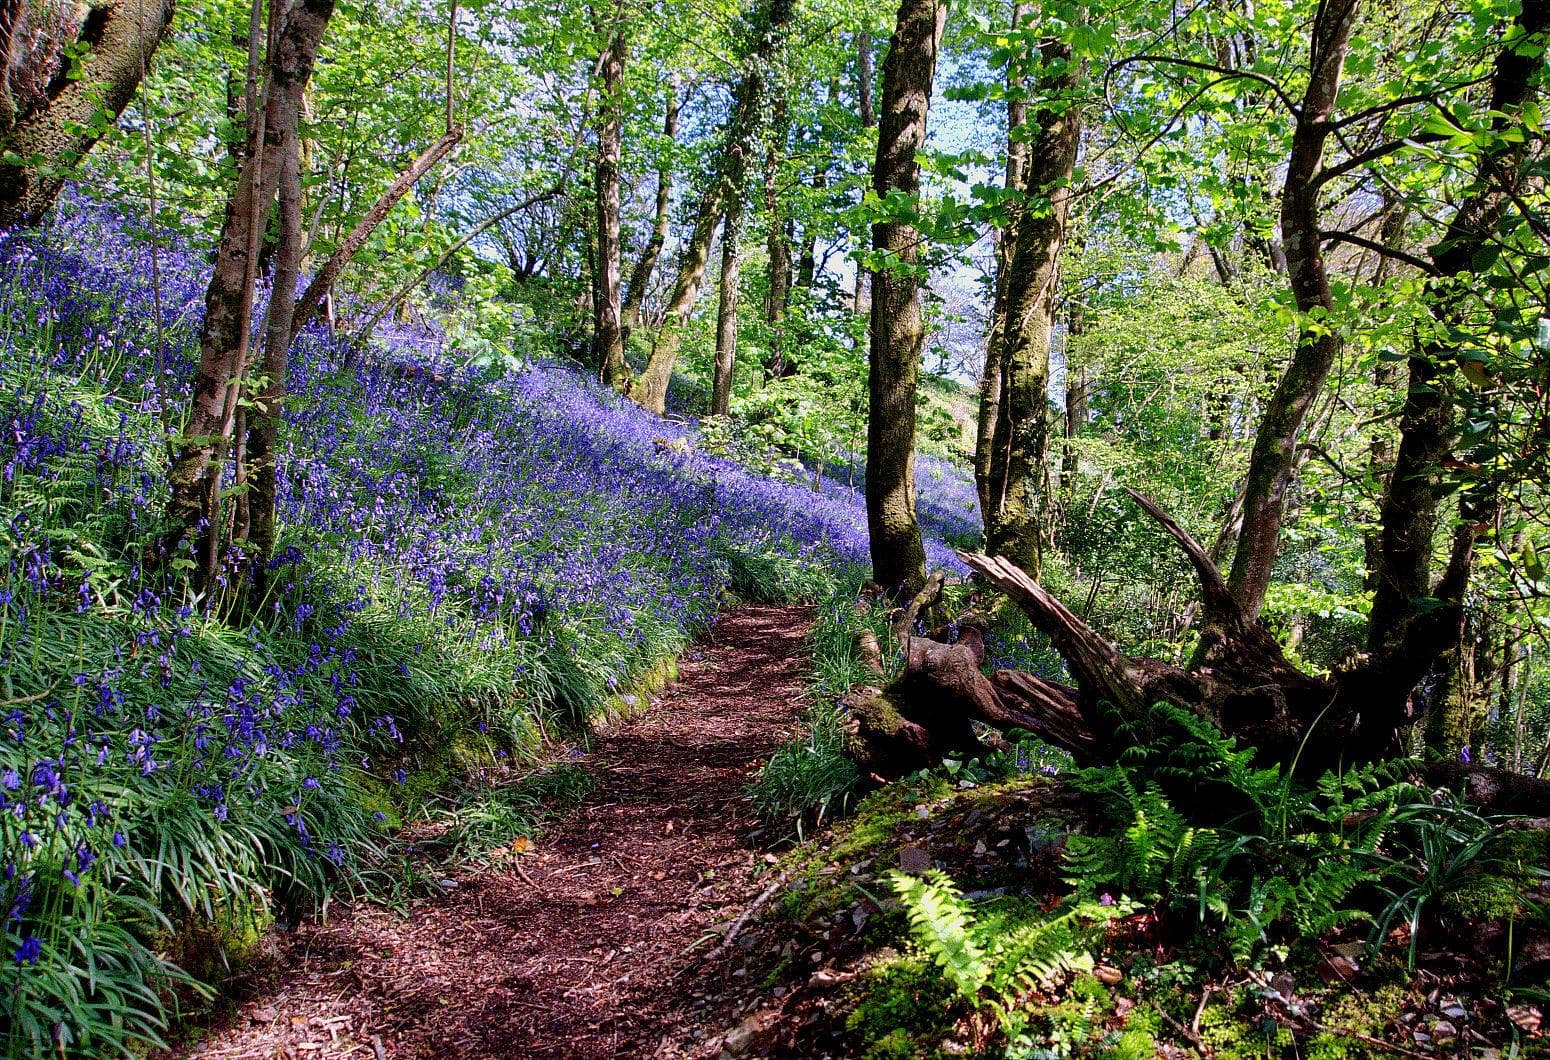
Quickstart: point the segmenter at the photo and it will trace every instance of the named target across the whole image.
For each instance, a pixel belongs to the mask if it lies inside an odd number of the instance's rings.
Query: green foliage
[[[931,1041],[949,1021],[950,1008],[958,999],[931,961],[919,955],[911,954],[879,960],[862,974],[860,999],[846,1018],[846,1029],[854,1036],[862,1056],[870,1060],[911,1060],[924,1055],[939,1055]]]
[[[1026,1020],[1019,1003],[1031,992],[1071,974],[1092,969],[1093,959],[1088,951],[1092,927],[1128,910],[1122,906],[1082,900],[1067,903],[1063,911],[1048,916],[988,917],[980,914],[945,873],[935,869],[920,877],[894,872],[889,882],[907,910],[913,941],[939,967],[960,998],[974,1006],[989,1008],[1008,1037],[1016,1037]]]
[[[1158,704],[1132,732],[1139,742],[1118,766],[1080,772],[1076,783],[1099,800],[1112,826],[1101,834],[1072,836],[1067,853],[1068,875],[1079,896],[1120,892],[1195,920],[1203,930],[1220,934],[1230,955],[1241,961],[1286,954],[1289,945],[1357,924],[1369,924],[1372,947],[1380,945],[1396,922],[1409,925],[1411,964],[1423,929],[1423,915],[1439,901],[1467,902],[1506,861],[1486,854],[1500,831],[1494,822],[1462,806],[1445,793],[1431,794],[1400,778],[1404,763],[1378,763],[1340,773],[1328,772],[1306,785],[1284,769],[1254,766],[1254,754],[1183,708]]]
[[[436,853],[460,862],[486,861],[496,854],[510,854],[513,843],[525,838],[531,840],[539,834],[544,819],[574,807],[597,786],[595,778],[583,767],[562,762],[514,783],[500,783],[470,791],[447,793],[430,814],[432,821],[442,823],[446,830],[431,844]]]

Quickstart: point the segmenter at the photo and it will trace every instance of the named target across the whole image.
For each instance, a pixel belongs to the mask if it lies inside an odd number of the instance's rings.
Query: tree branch
[[[1343,231],[1321,230],[1319,236],[1321,242],[1340,242],[1356,246],[1407,264],[1426,275],[1433,276],[1439,275],[1436,266],[1427,260],[1367,238]]]

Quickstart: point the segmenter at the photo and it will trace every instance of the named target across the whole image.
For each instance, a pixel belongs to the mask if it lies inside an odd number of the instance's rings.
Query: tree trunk
[[[1476,536],[1495,499],[1466,497],[1442,578],[1429,581],[1430,534],[1407,534],[1435,519],[1435,503],[1421,489],[1440,462],[1433,420],[1407,415],[1384,503],[1384,563],[1380,590],[1401,602],[1380,608],[1375,601],[1368,653],[1323,678],[1291,667],[1275,638],[1257,617],[1261,597],[1241,597],[1201,546],[1145,496],[1126,491],[1182,548],[1197,576],[1208,621],[1190,668],[1124,655],[1005,558],[964,555],[967,564],[1018,604],[1063,657],[1077,684],[1072,688],[1021,672],[981,675],[973,636],[951,645],[920,638],[909,640],[906,674],[884,699],[900,720],[920,730],[914,744],[929,747],[934,723],[950,735],[966,715],[998,725],[1017,725],[1072,751],[1082,762],[1107,762],[1147,739],[1160,702],[1201,717],[1255,751],[1258,760],[1312,776],[1404,753],[1403,732],[1425,717],[1425,705],[1411,694],[1445,650],[1458,643],[1459,603],[1465,590]],[[1446,278],[1467,270],[1477,249],[1503,226],[1526,153],[1509,140],[1482,157],[1475,191],[1462,202],[1431,259]],[[1493,76],[1492,109],[1504,123],[1533,96],[1540,41],[1550,26],[1547,0],[1534,0],[1523,7]],[[1456,785],[1473,801],[1506,812],[1550,813],[1550,783],[1462,763],[1415,768],[1430,783]],[[1351,11],[1322,8],[1316,21],[1311,94],[1333,96],[1338,78],[1337,47],[1348,36]],[[1304,192],[1294,192],[1287,243],[1294,292],[1321,278],[1322,260],[1308,258],[1308,223],[1316,220],[1316,203]],[[1315,191],[1303,136],[1288,181],[1304,177]],[[1434,308],[1444,326],[1458,306],[1445,286]],[[1328,111],[1311,105],[1301,117],[1311,122]],[[1310,345],[1307,335],[1297,354],[1306,367]],[[1449,350],[1434,350],[1426,365],[1444,360]]]
[[[1293,484],[1297,440],[1311,406],[1319,394],[1341,346],[1339,329],[1314,324],[1302,330],[1291,362],[1265,407],[1245,478],[1243,522],[1228,584],[1239,607],[1252,619],[1260,614],[1278,550],[1287,494]],[[1360,0],[1321,0],[1313,23],[1309,61],[1309,78],[1296,119],[1282,195],[1280,220],[1290,286],[1299,312],[1307,319],[1328,314],[1334,307],[1321,242],[1318,176],[1322,168],[1326,142]],[[1205,616],[1208,626],[1214,618],[1208,610]]]
[[[100,139],[105,114],[115,123],[137,89],[174,13],[171,0],[114,0],[96,5],[84,24],[88,32],[79,43],[89,46],[78,79],[60,75],[51,81],[49,98],[41,105],[19,115],[10,106],[9,120],[0,126],[0,156],[16,161],[0,161],[0,227],[40,224],[70,173]],[[7,20],[5,50],[10,53],[15,18]]]
[[[869,389],[866,496],[874,580],[887,591],[913,594],[925,584],[925,556],[915,509],[914,464],[917,379],[924,338],[919,295],[919,233],[906,222],[887,220],[873,225],[873,250],[888,260],[891,267],[871,274]],[[883,70],[882,116],[872,188],[880,201],[896,192],[913,198],[920,191],[917,154],[925,142],[927,117],[947,8],[939,0],[902,0]]]
[[[275,147],[285,142],[285,130],[299,122],[301,97],[334,6],[333,0],[303,0],[291,8],[283,26],[271,29],[273,47],[262,95],[262,120],[255,121],[247,158],[229,201],[206,298],[206,311],[189,415],[169,477],[170,493],[168,515],[172,528],[166,543],[170,550],[192,534],[202,535],[200,564],[205,577],[214,575],[221,537],[220,490],[223,456],[232,436],[240,389],[247,366],[257,250],[262,228],[278,186],[283,156]]]
[[[625,361],[621,284],[620,181],[624,66],[628,49],[622,22],[616,26],[601,63],[602,91],[599,109],[598,150],[595,171],[595,291],[593,313],[592,361],[598,368],[600,381],[621,392],[629,391],[629,371]]]
[[[669,82],[662,135],[666,145],[664,161],[659,165],[652,230],[640,257],[631,272],[626,296],[621,313],[621,322],[626,336],[638,325],[645,296],[667,238],[671,223],[671,198],[673,182],[673,149],[676,139],[681,105],[676,82]]]
[[[872,52],[872,41],[869,33],[862,31],[856,35],[858,102],[858,111],[863,131],[876,127],[876,117],[873,100],[875,77]],[[869,273],[858,265],[855,279],[853,304],[854,312],[859,315],[868,312],[867,284],[869,279]]]
[[[1081,117],[1072,97],[1082,75],[1078,64],[1072,62],[1069,47],[1050,41],[1042,47],[1042,63],[1054,72],[1041,78],[1040,92],[1050,100],[1034,118],[1040,130],[1027,153],[1026,190],[1047,200],[1047,209],[1030,210],[1019,220],[1006,274],[1005,314],[999,368],[1002,377],[999,410],[993,434],[986,516],[988,551],[1005,556],[1037,577],[1041,569],[1049,474],[1047,468],[1050,350],[1055,316],[1060,257],[1064,248],[1071,200],[1070,180],[1080,145]]]
[[[632,385],[631,397],[644,408],[659,415],[665,412],[666,395],[682,340],[681,330],[686,323],[698,297],[716,227],[720,223],[721,201],[718,177],[712,177],[713,184],[705,193],[698,208],[692,233],[681,254],[677,275],[663,314],[663,323],[656,336],[646,367]]]
[[[282,160],[278,191],[279,239],[271,297],[267,315],[261,389],[250,417],[246,456],[250,484],[248,539],[249,566],[256,591],[263,592],[268,561],[272,558],[276,538],[277,468],[275,460],[282,423],[289,350],[295,333],[296,300],[295,291],[299,280],[303,234],[300,146],[297,126],[284,128],[279,149]]]
[[[1441,337],[1422,343],[1408,363],[1409,381],[1394,464],[1380,504],[1380,544],[1368,633],[1368,651],[1376,660],[1411,659],[1425,665],[1445,651],[1460,624],[1458,616],[1471,567],[1475,539],[1493,523],[1497,502],[1490,481],[1461,495],[1459,517],[1446,567],[1435,585],[1432,581],[1434,542],[1442,496],[1442,465],[1454,454],[1453,406],[1448,393],[1458,353]],[[1478,164],[1477,189],[1459,207],[1430,255],[1438,280],[1432,291],[1430,308],[1438,323],[1432,334],[1445,337],[1464,311],[1475,255],[1495,239],[1509,213],[1528,154],[1523,142],[1505,142],[1485,151]],[[1542,61],[1509,45],[1499,53],[1493,73],[1491,108],[1498,116],[1492,124],[1500,131],[1537,95],[1536,73]],[[1414,683],[1391,682],[1383,688],[1380,719],[1368,736],[1391,747],[1418,712],[1409,695]],[[1529,0],[1521,6],[1515,25],[1524,38],[1540,43],[1550,30],[1550,0]]]
[[[660,414],[664,412],[668,387],[682,341],[681,333],[699,293],[716,224],[736,199],[739,212],[746,176],[746,148],[757,139],[764,77],[792,19],[794,0],[766,0],[748,59],[748,67],[737,89],[724,138],[722,160],[700,205],[691,239],[685,247],[665,314],[645,370],[634,384],[631,397],[648,410]]]
[[[851,753],[873,774],[896,777],[938,761],[946,752],[976,749],[977,742],[966,724],[971,718],[1002,729],[1021,728],[1071,752],[1081,766],[1111,763],[1174,723],[1153,708],[1161,702],[1202,719],[1256,751],[1258,764],[1281,766],[1307,778],[1371,761],[1371,744],[1359,740],[1373,683],[1361,670],[1340,670],[1327,679],[1306,675],[1288,663],[1273,634],[1238,608],[1226,581],[1199,544],[1146,497],[1127,489],[1126,493],[1181,546],[1194,570],[1207,607],[1219,616],[1224,646],[1214,663],[1184,669],[1164,661],[1126,656],[1028,576],[1003,558],[960,553],[968,566],[1019,606],[1064,659],[1075,686],[1015,670],[983,674],[984,645],[978,620],[966,615],[956,624],[958,639],[951,644],[896,628],[905,656],[902,676],[885,692],[850,699]],[[1501,811],[1550,815],[1550,783],[1474,766],[1448,765],[1424,769],[1418,762],[1415,771],[1430,783],[1461,786],[1470,799]]]
[[[1026,191],[1025,171],[1028,146],[1019,133],[1026,120],[1025,80],[1015,63],[1010,63],[1007,75],[1007,122],[1008,132],[1004,182],[1008,215],[1005,225],[996,233],[994,290],[981,379],[974,460],[974,473],[982,520],[988,523],[993,497],[1000,493],[992,488],[991,473],[995,433],[1000,420],[1007,293],[1010,261],[1016,236],[1016,223],[1022,212],[1022,204],[1014,198]],[[1025,3],[1013,3],[1012,28],[1018,28],[1031,10]]]
[[[724,160],[724,221],[722,231],[722,264],[717,313],[713,379],[710,415],[725,415],[729,413],[737,344],[740,289],[741,244],[745,212],[749,140],[727,142]],[[747,108],[756,115],[762,106],[763,92],[763,75],[751,73],[743,85],[748,95]]]
[[[1074,368],[1071,361],[1070,340],[1084,333],[1084,319],[1080,310],[1072,310],[1068,324],[1068,336],[1066,348],[1066,379],[1063,424],[1063,447],[1061,469],[1061,491],[1068,499],[1074,487],[1078,461],[1075,441],[1088,418],[1089,410],[1088,403],[1089,385],[1086,367]]]
[[[717,319],[715,355],[710,415],[729,415],[733,384],[737,343],[741,257],[742,211],[740,207],[729,207],[722,235],[722,261]]]
[[[770,336],[765,370],[767,379],[780,378],[791,373],[785,342],[785,316],[789,305],[791,285],[791,254],[782,216],[780,193],[780,180],[789,126],[786,93],[783,87],[776,98],[766,157],[765,193],[766,237],[769,277],[765,314]],[[826,173],[826,166],[821,164],[813,179],[815,188],[820,187],[819,176]]]

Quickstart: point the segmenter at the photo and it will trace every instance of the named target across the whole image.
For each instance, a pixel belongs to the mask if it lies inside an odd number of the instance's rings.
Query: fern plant
[[[1194,714],[1173,705],[1159,704],[1127,727],[1136,743],[1115,767],[1082,771],[1076,782],[1098,799],[1114,825],[1106,834],[1071,836],[1067,852],[1068,879],[1079,894],[1090,898],[1102,891],[1125,893],[1219,928],[1232,956],[1246,961],[1266,949],[1373,918],[1356,900],[1393,868],[1393,860],[1379,853],[1381,844],[1393,831],[1398,807],[1417,798],[1417,789],[1401,780],[1398,764],[1380,763],[1341,773],[1327,773],[1309,787],[1286,769],[1254,765],[1253,753]],[[1196,806],[1232,808],[1201,824],[1173,802],[1169,792],[1192,792]]]
[[[992,1012],[1002,1032],[1012,1039],[1022,1030],[1021,1002],[1034,991],[1071,974],[1093,969],[1094,962],[1083,936],[1101,922],[1128,911],[1130,907],[1077,901],[1055,915],[1026,918],[1007,925],[982,916],[946,873],[934,869],[921,877],[894,872],[889,881],[906,909],[914,942],[942,971],[958,995],[972,1006]]]

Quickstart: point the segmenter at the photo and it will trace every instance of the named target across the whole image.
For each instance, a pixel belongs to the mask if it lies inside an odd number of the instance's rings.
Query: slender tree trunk
[[[95,12],[84,24],[92,35],[79,42],[88,46],[79,77],[59,76],[53,79],[46,103],[21,116],[12,111],[0,134],[0,226],[40,224],[73,169],[97,142],[105,126],[104,116],[114,123],[132,98],[173,16],[172,0],[113,0],[93,5]],[[6,36],[15,31],[12,18]]]
[[[997,232],[995,248],[995,284],[980,387],[974,460],[975,479],[982,519],[988,529],[993,497],[1000,496],[991,481],[995,434],[1000,418],[1008,277],[1011,255],[1016,236],[1016,222],[1022,211],[1021,204],[1010,199],[1006,202],[1009,213],[1005,226]],[[1024,174],[1028,149],[1019,132],[1026,120],[1025,80],[1013,63],[1008,69],[1007,121],[1008,131],[1004,189],[1010,194],[1021,194],[1025,189]],[[1029,6],[1014,2],[1011,18],[1014,30],[1027,17]]]
[[[766,157],[765,190],[766,244],[769,272],[769,280],[765,315],[770,337],[765,369],[767,378],[779,378],[789,374],[785,337],[785,316],[789,305],[791,284],[791,252],[784,225],[780,197],[780,181],[789,126],[786,93],[783,86],[776,96],[774,120],[770,132]],[[813,178],[815,188],[820,187],[818,175],[826,173],[826,165],[821,165]]]
[[[1277,554],[1288,492],[1293,483],[1297,440],[1311,406],[1319,394],[1342,344],[1338,328],[1307,326],[1301,334],[1291,362],[1265,407],[1245,479],[1242,529],[1228,582],[1235,601],[1251,620],[1260,614]],[[1309,78],[1296,120],[1282,196],[1280,220],[1290,286],[1299,311],[1307,318],[1330,313],[1333,303],[1321,242],[1318,176],[1322,168],[1326,141],[1360,0],[1321,0],[1312,29]]]
[[[617,390],[627,393],[630,373],[625,362],[621,296],[620,170],[622,129],[622,95],[627,46],[622,22],[616,27],[601,64],[602,96],[599,109],[598,152],[595,170],[595,293],[593,311],[593,363],[598,366],[600,381]]]
[[[740,209],[746,178],[746,147],[757,140],[763,83],[768,69],[793,15],[793,0],[766,0],[748,59],[748,67],[738,87],[725,134],[722,160],[697,213],[692,236],[684,249],[664,317],[645,370],[635,382],[630,395],[645,408],[660,415],[665,409],[666,395],[682,341],[682,330],[699,294],[716,225],[727,210]]]
[[[875,77],[870,33],[862,31],[856,37],[858,104],[859,117],[864,130],[875,128],[877,123],[873,100]],[[858,265],[855,279],[853,303],[854,312],[859,315],[868,312],[868,291],[869,273]],[[859,236],[857,242],[862,242]]]
[[[299,298],[292,318],[292,341],[314,316],[344,269],[393,209],[428,171],[448,155],[463,139],[463,129],[454,126],[417,157],[409,167],[401,173],[358,222],[316,273]]]
[[[1042,107],[1035,120],[1040,130],[1027,153],[1026,190],[1048,200],[1047,208],[1026,211],[1019,221],[1006,274],[1006,305],[1000,361],[1001,391],[991,456],[987,538],[990,553],[1003,555],[1037,578],[1041,571],[1049,476],[1047,467],[1050,352],[1055,317],[1060,258],[1065,245],[1071,198],[1070,180],[1080,146],[1081,116],[1071,97],[1081,78],[1080,65],[1072,63],[1068,46],[1051,41],[1042,47],[1043,62],[1056,72],[1040,80],[1053,105]]]
[[[698,297],[716,228],[720,220],[721,197],[718,178],[713,177],[713,183],[700,202],[691,236],[681,254],[677,275],[663,314],[663,323],[657,335],[645,369],[632,385],[631,397],[648,410],[660,415],[665,411],[666,394],[682,341],[682,331]]]
[[[671,226],[671,198],[673,182],[672,148],[676,140],[681,105],[676,82],[669,82],[667,102],[662,132],[666,153],[659,167],[652,230],[640,257],[631,273],[621,315],[622,325],[626,335],[638,325],[644,300]]]
[[[1086,367],[1077,368],[1072,365],[1070,341],[1086,332],[1083,312],[1074,308],[1069,317],[1066,348],[1066,380],[1063,425],[1063,448],[1061,470],[1061,491],[1068,499],[1074,487],[1078,462],[1075,441],[1088,418],[1088,376]]]
[[[710,415],[728,415],[735,367],[740,289],[741,244],[745,211],[748,141],[727,143],[724,165],[724,220],[722,232],[722,263],[716,323],[716,342]],[[755,112],[761,107],[762,83],[754,84],[751,79],[745,84],[750,96],[749,109]]]
[[[264,356],[261,388],[250,418],[247,440],[247,468],[250,481],[248,539],[250,566],[256,590],[263,592],[267,564],[275,549],[278,476],[275,456],[282,424],[289,351],[295,330],[295,293],[300,273],[303,234],[301,168],[299,138],[295,125],[284,129],[279,149],[282,160],[278,192],[279,238],[272,291],[264,334]]]
[[[873,225],[873,249],[898,265],[871,275],[869,390],[866,496],[874,580],[887,591],[912,595],[924,586],[926,559],[915,510],[914,464],[917,382],[924,332],[915,267],[919,261],[919,233],[906,222],[887,220]],[[902,0],[883,70],[882,116],[872,188],[881,201],[896,192],[915,197],[920,189],[917,154],[925,142],[928,112],[947,8],[940,0]]]
[[[297,127],[302,95],[334,6],[333,0],[303,0],[292,7],[282,27],[271,27],[272,48],[262,98],[262,118],[254,122],[249,153],[230,199],[206,297],[206,310],[189,416],[169,477],[169,548],[193,534],[202,534],[201,564],[206,577],[212,575],[219,556],[221,463],[234,430],[234,418],[249,351],[255,264],[261,230],[279,184],[285,130]]]
[[[729,415],[734,376],[737,341],[741,258],[742,209],[729,209],[722,236],[722,260],[717,319],[715,357],[710,415]]]

